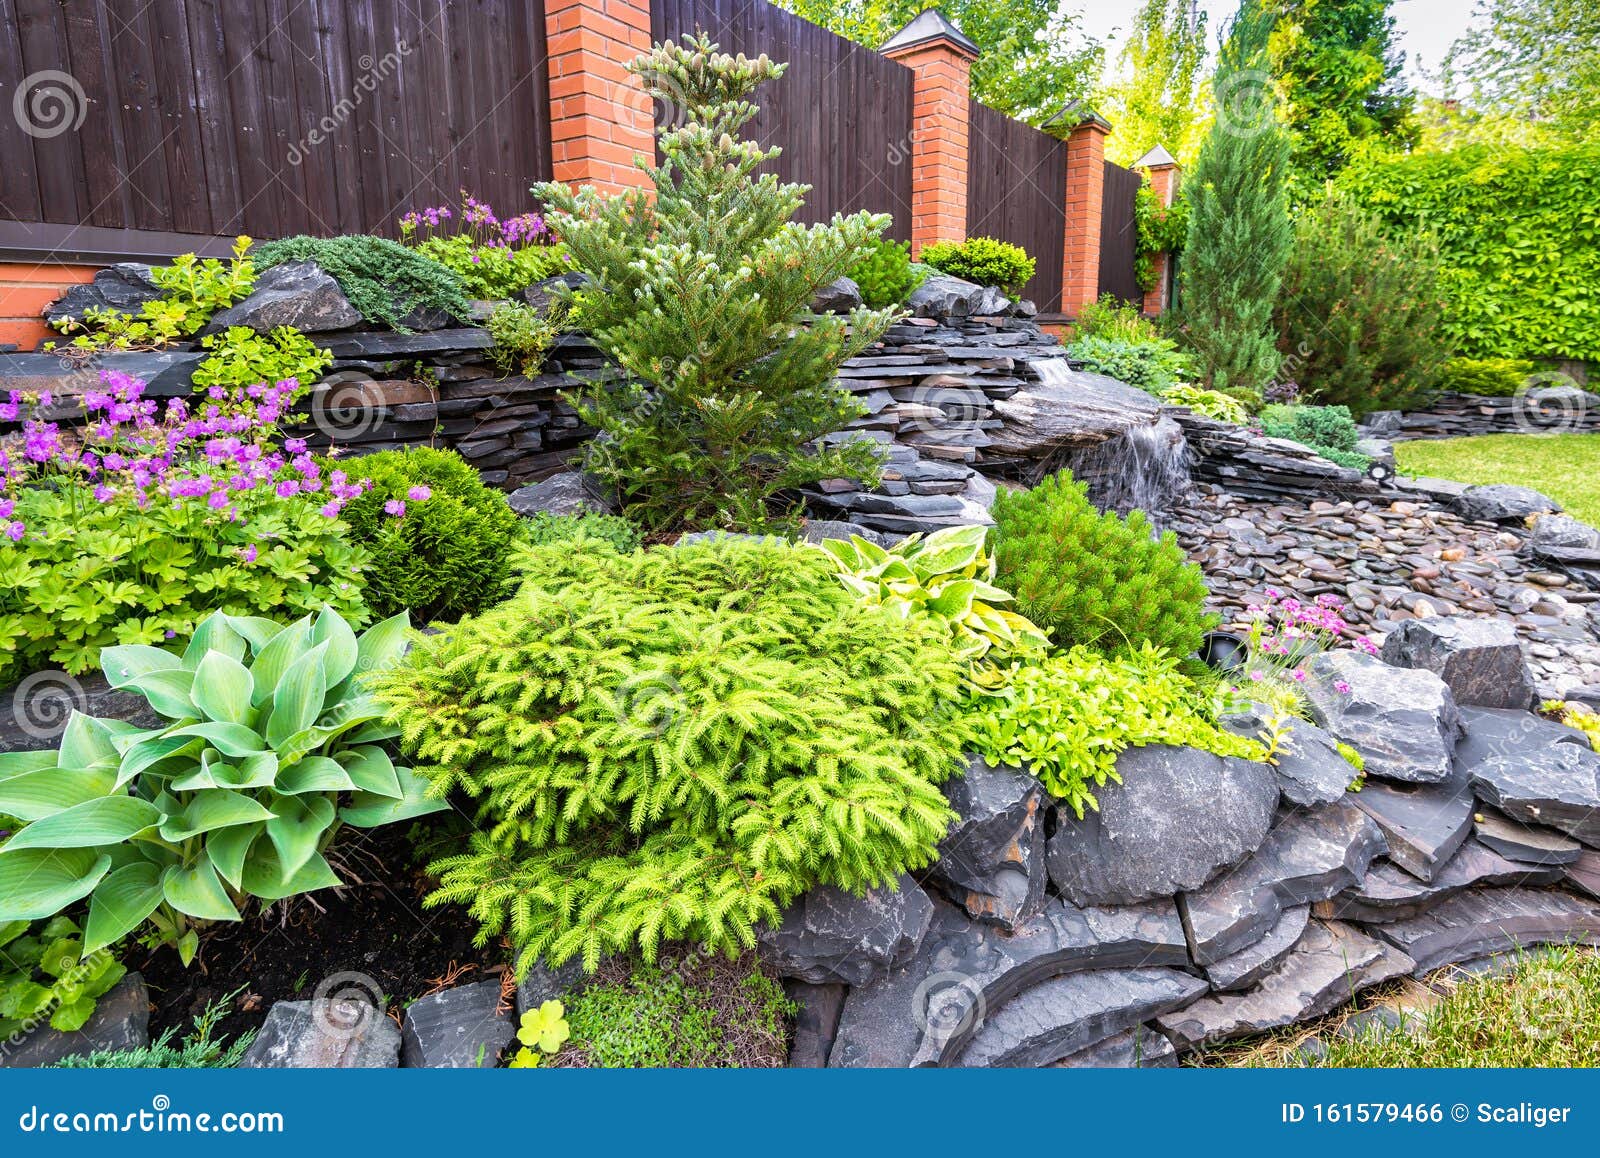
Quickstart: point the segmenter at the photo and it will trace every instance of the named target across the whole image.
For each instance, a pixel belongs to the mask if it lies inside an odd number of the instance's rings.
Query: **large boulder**
[[[1058,809],[1056,830],[1048,842],[1046,858],[1051,879],[1062,895],[1079,905],[1129,904],[1197,888],[1259,849],[1271,826],[1279,798],[1277,776],[1269,765],[1213,755],[1198,749],[1155,745],[1126,749],[1116,760],[1121,783],[1110,783],[1096,792],[1101,806],[1078,819],[1068,810]]]
[[[1558,743],[1545,746],[1526,746],[1520,750],[1500,752],[1470,767],[1471,784],[1481,799],[1516,821],[1555,828],[1592,847],[1600,847],[1600,754],[1576,744]]]
[[[509,504],[516,513],[526,517],[541,513],[562,516],[590,513],[615,513],[616,503],[603,484],[593,476],[580,471],[569,471],[553,475],[539,482],[519,488],[508,496]]]
[[[1537,519],[1525,547],[1534,557],[1551,563],[1586,568],[1600,567],[1600,530],[1565,515],[1548,515]]]
[[[1533,677],[1524,659],[1513,624],[1496,618],[1436,617],[1404,621],[1384,641],[1381,656],[1384,662],[1397,667],[1433,671],[1448,685],[1457,704],[1493,708],[1528,708],[1535,696]]]
[[[400,1066],[407,1068],[495,1068],[502,1051],[510,1044],[515,1031],[510,1008],[501,1008],[502,990],[499,981],[485,981],[453,988],[418,999],[405,1009]]]
[[[788,908],[778,928],[764,927],[757,933],[761,953],[779,975],[818,984],[838,982],[856,986],[865,985],[915,953],[929,927],[934,909],[926,894],[911,877],[902,873],[894,888],[878,887],[859,897],[833,886],[820,886],[809,891]]]
[[[1560,512],[1563,507],[1547,496],[1531,488],[1506,484],[1471,485],[1448,502],[1447,506],[1455,512],[1465,518],[1491,522],[1516,523],[1531,516]]]
[[[817,290],[809,307],[811,312],[816,314],[831,313],[847,313],[863,304],[860,288],[854,280],[848,277],[841,277]]]
[[[10,704],[12,711],[0,717],[0,753],[36,750],[56,746],[73,712],[93,717],[119,720],[144,728],[156,727],[161,721],[144,697],[135,692],[112,689],[104,676],[95,671],[74,677],[63,671],[41,671],[27,676],[12,688],[0,693],[0,701]]]
[[[1277,720],[1281,733],[1274,768],[1284,801],[1297,805],[1330,804],[1342,798],[1359,773],[1339,751],[1333,738],[1324,730],[1305,720],[1294,718]],[[1251,704],[1249,710],[1223,718],[1223,726],[1234,734],[1258,738],[1271,721],[1272,711],[1261,704]]]
[[[1467,776],[1458,770],[1449,780],[1434,784],[1406,784],[1371,781],[1350,798],[1378,824],[1388,843],[1389,859],[1422,881],[1431,881],[1439,867],[1450,859],[1471,833],[1475,800]]]
[[[352,997],[317,998],[309,1001],[277,1002],[272,1006],[258,1035],[239,1064],[241,1068],[306,1068],[329,1069],[397,1068],[401,1049],[401,1028],[379,1008],[361,999]]]
[[[975,313],[973,306],[982,298],[985,288],[961,279],[938,273],[932,273],[908,296],[906,304],[913,317],[938,319],[967,316]]]
[[[1460,729],[1459,713],[1449,686],[1434,672],[1393,667],[1359,651],[1341,650],[1322,654],[1310,662],[1306,696],[1313,720],[1339,740],[1354,747],[1363,758],[1367,775],[1415,783],[1439,782],[1448,778],[1452,770],[1452,754]]]
[[[142,263],[125,262],[111,265],[96,272],[92,281],[70,287],[64,294],[44,310],[43,317],[52,324],[63,319],[80,320],[90,308],[109,309],[131,314],[137,313],[144,304],[161,297],[162,292],[152,279],[150,266]]]
[[[1045,899],[1046,873],[1044,859],[1043,787],[1030,775],[1018,768],[992,765],[980,756],[973,756],[965,775],[945,782],[944,791],[959,818],[939,844],[939,858],[929,870],[926,878],[976,919],[995,922],[1010,930],[1039,913]]]
[[[567,290],[575,291],[584,287],[590,281],[587,275],[578,271],[570,271],[541,280],[524,289],[522,295],[525,302],[530,305],[541,315],[546,315],[556,300]]]
[[[1042,380],[1025,386],[1008,398],[995,400],[991,405],[1002,426],[989,432],[989,453],[1000,455],[1010,454],[1043,458],[1063,448],[1091,446],[1135,427],[1153,425],[1159,417],[1159,402],[1149,394],[1104,375],[1071,369],[1060,359],[1033,363]]]
[[[307,334],[348,329],[361,323],[363,317],[351,304],[335,279],[313,261],[293,261],[271,267],[259,275],[251,293],[238,303],[213,315],[201,333],[214,333],[232,326],[242,326],[263,333],[286,325]]]

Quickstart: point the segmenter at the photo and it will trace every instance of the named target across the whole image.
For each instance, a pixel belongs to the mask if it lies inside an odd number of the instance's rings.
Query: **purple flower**
[[[245,563],[252,564],[258,559],[258,548],[253,544],[244,547],[240,553]]]
[[[23,538],[26,529],[23,523],[19,521],[14,521],[9,523],[5,529],[5,532],[12,541],[19,541]]]
[[[404,501],[392,499],[386,502],[383,509],[387,515],[398,518],[404,516],[406,512],[406,505]]]
[[[418,485],[410,488],[407,493],[407,498],[414,502],[423,502],[431,497],[431,488],[425,485]]]
[[[341,509],[338,502],[334,501],[323,505],[320,509],[320,514],[329,519],[336,518],[339,514]]]

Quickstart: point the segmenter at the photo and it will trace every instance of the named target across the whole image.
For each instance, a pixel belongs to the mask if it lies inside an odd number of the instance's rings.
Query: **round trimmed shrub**
[[[980,285],[996,287],[1014,297],[1034,275],[1036,261],[1021,247],[987,237],[974,237],[961,242],[935,242],[924,247],[919,256],[921,262],[949,275]]]
[[[412,447],[338,462],[353,484],[370,479],[372,487],[346,505],[341,515],[351,529],[351,537],[370,552],[365,594],[368,604],[382,617],[407,609],[418,621],[453,621],[497,602],[509,591],[509,555],[520,522],[503,494],[485,485],[476,470],[454,452]],[[403,503],[403,513],[396,515],[385,509],[389,503]],[[417,488],[427,488],[428,498],[416,500]]]

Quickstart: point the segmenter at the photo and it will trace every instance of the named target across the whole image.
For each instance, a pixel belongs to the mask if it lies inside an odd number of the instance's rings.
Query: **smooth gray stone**
[[[1110,783],[1097,790],[1099,811],[1087,810],[1081,821],[1066,808],[1057,809],[1057,828],[1048,841],[1046,857],[1052,882],[1065,897],[1079,905],[1129,904],[1199,887],[1259,848],[1271,826],[1279,798],[1278,777],[1269,765],[1219,756],[1196,749],[1153,745],[1126,749],[1116,760],[1121,783]]]
[[[1359,773],[1338,751],[1333,737],[1315,724],[1296,718],[1281,722],[1286,737],[1277,754],[1277,763],[1273,765],[1284,800],[1292,804],[1309,805],[1332,803],[1342,798]],[[1237,735],[1258,738],[1269,721],[1271,712],[1262,705],[1253,703],[1248,711],[1225,718],[1222,725]]]
[[[1374,859],[1385,852],[1385,839],[1376,824],[1352,803],[1340,802],[1313,809],[1284,812],[1259,851],[1233,871],[1198,890],[1181,894],[1178,900],[1194,961],[1203,967],[1212,966],[1262,940],[1271,932],[1285,909],[1328,898],[1361,881]]]
[[[68,1057],[82,1056],[99,1051],[125,1051],[148,1046],[149,993],[139,972],[129,972],[115,986],[98,1000],[93,1014],[80,1030],[68,1033],[52,1029],[47,1022],[26,1033],[20,1031],[0,1041],[0,1068],[33,1068],[51,1066]]]
[[[991,921],[1011,931],[1042,910],[1046,884],[1043,812],[1044,790],[1038,781],[1020,768],[992,765],[980,756],[971,756],[966,774],[946,781],[942,789],[959,818],[939,844],[937,861],[926,872],[926,879],[975,919]]]
[[[802,541],[815,544],[831,539],[849,540],[853,535],[879,546],[884,546],[884,536],[869,528],[856,523],[818,519],[808,519],[803,526],[801,537]]]
[[[784,979],[783,984],[786,994],[799,1005],[788,1061],[789,1068],[825,1068],[837,1031],[848,987],[840,983],[817,985],[795,979]]]
[[[1547,496],[1531,488],[1507,484],[1470,485],[1446,505],[1454,512],[1465,518],[1491,522],[1519,522],[1530,516],[1562,511],[1562,507]]]
[[[1208,983],[1186,972],[1168,968],[1087,971],[1053,978],[1021,993],[990,1014],[954,1064],[962,1067],[977,1068],[1046,1066],[1117,1034],[1129,1031],[1155,1015],[1182,1008],[1208,991]]]
[[[916,955],[875,982],[850,990],[829,1062],[831,1067],[890,1067],[949,1064],[981,1026],[986,1013],[1042,981],[1078,970],[1189,965],[1181,924],[1171,900],[1117,908],[1081,909],[1053,898],[1041,913],[1010,935],[992,925],[973,922],[954,906],[936,900],[934,922]]]
[[[1350,795],[1353,802],[1375,820],[1387,839],[1389,860],[1425,882],[1432,879],[1439,867],[1453,856],[1471,832],[1475,799],[1467,777],[1454,772],[1449,780],[1438,784],[1414,785],[1368,781],[1361,791]]]
[[[1390,667],[1377,659],[1352,649],[1324,653],[1311,661],[1305,696],[1314,721],[1334,736],[1355,748],[1364,759],[1366,776],[1421,783],[1438,782],[1450,777],[1454,746],[1460,730],[1457,707],[1447,684],[1431,671]],[[1348,693],[1338,690],[1340,683],[1349,685]]]
[[[475,327],[454,327],[426,332],[404,333],[391,330],[360,331],[326,336],[320,341],[336,358],[349,360],[382,359],[411,355],[486,350],[493,346],[493,340],[486,329]]]
[[[239,1064],[241,1068],[326,1068],[331,1069],[396,1068],[400,1062],[401,1028],[380,1009],[357,998],[316,999],[308,1001],[278,1002],[272,1006],[257,1037]]]
[[[1470,838],[1428,883],[1385,861],[1374,864],[1360,884],[1315,906],[1316,916],[1359,921],[1363,923],[1386,923],[1415,917],[1451,897],[1475,887],[1555,883],[1562,878],[1561,868],[1534,866],[1516,862]]]
[[[57,405],[69,407],[52,414],[51,418],[81,415],[80,396],[84,391],[101,389],[101,371],[114,370],[124,372],[146,383],[144,398],[186,397],[192,390],[192,373],[210,352],[166,351],[98,353],[90,363],[76,362],[54,353],[12,354],[0,359],[0,391],[51,392],[58,395]]]
[[[558,516],[579,515],[589,513],[614,514],[616,506],[602,483],[593,476],[577,471],[557,473],[539,482],[519,488],[508,496],[508,502],[516,513],[525,517],[541,513]]]
[[[1207,996],[1181,1010],[1157,1017],[1154,1024],[1182,1051],[1264,1032],[1319,1017],[1352,1000],[1358,992],[1411,970],[1411,958],[1343,923],[1312,921],[1291,953],[1251,990]]]
[[[856,492],[830,496],[829,501],[840,509],[863,514],[887,514],[915,518],[959,515],[965,508],[958,497],[947,495],[891,495],[873,492]]]
[[[1498,755],[1473,766],[1470,781],[1480,798],[1514,820],[1556,828],[1592,847],[1600,847],[1600,754],[1574,744],[1558,743],[1550,746],[1529,748],[1514,755]]]
[[[1516,888],[1469,890],[1450,898],[1421,915],[1401,921],[1371,927],[1375,933],[1401,949],[1415,961],[1414,975],[1420,976],[1446,964],[1503,953],[1537,944],[1566,943],[1600,944],[1600,907],[1559,891]]]
[[[1165,1036],[1147,1026],[1140,1026],[1116,1035],[1055,1063],[1063,1068],[1123,1069],[1144,1068],[1172,1068],[1178,1065],[1177,1053],[1172,1044]]]
[[[1475,835],[1480,842],[1500,855],[1518,863],[1540,866],[1567,865],[1575,863],[1583,853],[1582,845],[1550,829],[1522,824],[1494,812],[1483,810],[1476,816]]]
[[[63,319],[81,319],[89,308],[110,309],[129,314],[137,314],[143,305],[161,297],[163,292],[154,282],[149,264],[122,262],[97,270],[91,282],[72,286],[43,312],[44,319],[51,323]]]
[[[1523,655],[1514,626],[1508,620],[1438,616],[1404,621],[1384,640],[1381,657],[1389,665],[1433,671],[1448,685],[1457,704],[1492,708],[1527,709],[1534,701],[1534,680]]]
[[[205,334],[217,333],[231,326],[243,326],[263,334],[280,326],[289,326],[304,333],[316,333],[348,329],[362,323],[362,316],[349,302],[336,280],[311,261],[291,261],[272,267],[260,273],[250,295],[232,306],[215,313],[201,332]]]
[[[854,280],[846,276],[842,276],[834,281],[818,289],[809,307],[810,311],[815,314],[830,313],[847,313],[863,304],[860,288]]]
[[[400,1063],[403,1068],[494,1068],[503,1050],[510,1044],[516,1032],[510,1009],[500,1010],[501,988],[499,981],[484,981],[450,989],[418,999],[405,1010]]]
[[[1214,964],[1205,967],[1204,971],[1213,988],[1219,992],[1234,991],[1250,987],[1277,966],[1299,941],[1310,917],[1310,906],[1301,905],[1285,909],[1267,935],[1256,943]]]
[[[782,977],[793,977],[816,984],[838,982],[861,987],[912,956],[928,930],[934,907],[924,891],[908,874],[901,873],[895,888],[879,887],[859,896],[827,884],[811,889],[787,909],[779,928],[763,927],[757,933],[761,955]]]
[[[1048,380],[1027,385],[1008,398],[995,400],[991,407],[1004,424],[991,433],[990,452],[1041,458],[1063,448],[1093,445],[1133,428],[1154,425],[1160,413],[1160,405],[1151,395],[1105,375],[1070,369],[1053,369]],[[1036,369],[1048,363],[1034,362]]]
[[[575,291],[584,287],[590,280],[587,275],[579,271],[569,271],[537,282],[522,291],[522,298],[542,316],[548,315],[553,302],[567,290]]]

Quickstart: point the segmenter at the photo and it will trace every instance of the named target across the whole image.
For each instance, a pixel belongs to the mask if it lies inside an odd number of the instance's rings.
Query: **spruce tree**
[[[580,323],[628,376],[599,384],[579,402],[583,417],[602,432],[587,453],[587,468],[619,487],[629,514],[652,529],[763,529],[782,519],[800,485],[832,477],[877,478],[878,453],[864,440],[830,446],[817,441],[862,413],[855,399],[832,383],[838,365],[876,340],[898,314],[894,308],[815,316],[806,312],[816,290],[844,274],[882,234],[890,217],[865,211],[811,226],[791,221],[810,188],[756,170],[781,152],[737,136],[758,110],[746,96],[787,69],[765,57],[729,56],[703,35],[658,45],[628,67],[670,111],[657,131],[662,161],[649,173],[654,189],[609,196],[552,182],[534,187],[588,285],[576,297]]]
[[[1185,187],[1190,205],[1187,239],[1180,267],[1180,307],[1182,327],[1205,385],[1246,398],[1257,395],[1279,370],[1281,359],[1275,347],[1272,314],[1293,237],[1287,202],[1291,143],[1276,114],[1267,51],[1274,20],[1252,0],[1245,0],[1223,45],[1214,82],[1216,119]]]

